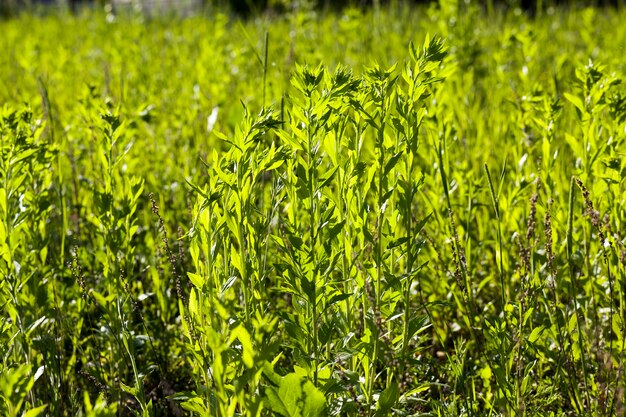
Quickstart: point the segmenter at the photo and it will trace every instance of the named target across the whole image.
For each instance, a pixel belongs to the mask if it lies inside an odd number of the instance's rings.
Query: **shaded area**
[[[191,10],[197,12],[213,8],[229,10],[237,16],[248,17],[270,11],[274,13],[282,13],[303,7],[311,7],[318,10],[338,10],[348,7],[375,7],[390,3],[405,3],[417,5],[427,5],[438,2],[430,0],[412,0],[401,2],[385,0],[314,0],[308,1],[288,0],[116,0],[0,0],[0,16],[9,17],[23,11],[31,12],[35,10],[42,11],[48,9],[63,9],[76,13],[85,8],[133,9],[144,13],[182,11],[186,14]],[[553,7],[622,7],[626,4],[626,0],[482,0],[474,3],[488,11],[494,8],[502,8],[507,9],[519,7],[531,16]]]

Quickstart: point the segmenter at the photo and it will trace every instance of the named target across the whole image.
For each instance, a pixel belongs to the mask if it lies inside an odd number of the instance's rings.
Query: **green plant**
[[[3,415],[282,416],[607,416],[624,414],[626,223],[626,119],[621,42],[626,36],[623,10],[547,8],[532,19],[517,11],[452,0],[414,8],[398,1],[372,8],[323,12],[301,5],[277,16],[265,15],[239,22],[215,6],[209,16],[126,16],[87,11],[84,16],[26,14],[0,22],[0,152],[0,358],[0,411]]]

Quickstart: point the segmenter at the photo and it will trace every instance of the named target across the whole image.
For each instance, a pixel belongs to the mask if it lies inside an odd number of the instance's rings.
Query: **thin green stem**
[[[580,352],[586,401],[587,407],[590,403],[589,392],[587,385],[587,367],[584,349],[582,328],[578,311],[579,307],[577,297],[578,291],[578,287],[574,262],[573,257],[573,215],[574,207],[575,177],[571,177],[569,196],[567,229],[566,242],[566,247],[570,279],[570,296],[574,303],[574,311],[578,336],[578,340]],[[584,411],[584,406],[579,411]]]
[[[505,286],[504,277],[503,254],[502,236],[501,227],[501,221],[498,198],[495,192],[489,169],[487,164],[484,164],[484,167],[488,181],[489,188],[497,223],[497,242],[499,250],[499,255],[498,259],[499,267],[499,272],[501,295],[501,303],[503,310],[506,305]]]

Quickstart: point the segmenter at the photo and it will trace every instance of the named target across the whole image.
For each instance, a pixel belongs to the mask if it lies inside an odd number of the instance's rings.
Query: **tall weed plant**
[[[302,7],[282,15],[235,22],[224,14],[184,19],[106,15],[22,17],[0,23],[0,99],[4,103],[0,111],[0,307],[0,414],[11,416],[179,416],[512,416],[623,415],[624,399],[626,238],[624,234],[626,187],[624,70],[618,45],[625,37],[622,10],[544,8],[532,20],[519,9],[483,8],[473,2],[445,0],[424,9],[401,4],[323,15]]]

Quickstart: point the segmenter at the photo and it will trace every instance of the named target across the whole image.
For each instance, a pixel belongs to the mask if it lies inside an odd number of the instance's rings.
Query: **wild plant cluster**
[[[519,11],[485,11],[471,1],[443,0],[425,10],[400,5],[322,15],[302,8],[284,16],[235,21],[222,14],[179,19],[106,16],[24,16],[0,23],[0,186],[0,414],[8,416],[371,416],[618,416],[626,411],[626,97],[623,90],[624,11],[594,9],[552,9],[531,19]]]

